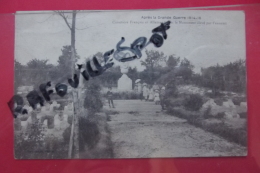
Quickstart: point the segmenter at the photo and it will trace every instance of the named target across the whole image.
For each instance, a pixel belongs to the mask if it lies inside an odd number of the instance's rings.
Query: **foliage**
[[[84,107],[92,114],[93,114],[100,111],[101,110],[103,106],[101,94],[101,88],[100,81],[97,79],[94,78],[86,82],[86,87],[87,87],[84,95],[86,96],[84,100]]]
[[[35,119],[37,120],[33,123],[31,125],[30,129],[28,129],[28,134],[22,133],[15,137],[15,154],[16,158],[20,159],[28,157],[28,153],[32,153],[41,151],[43,152],[44,147],[43,149],[44,133],[45,129],[44,128],[38,119]]]
[[[219,119],[223,119],[225,117],[225,113],[223,112],[218,113],[215,117],[215,118]]]
[[[226,98],[218,97],[216,98],[214,98],[214,102],[219,106],[222,106],[224,101],[228,101],[224,99]]]
[[[22,84],[28,86],[33,85],[35,89],[38,89],[39,85],[44,81],[50,81],[51,79],[51,74],[53,74],[54,65],[50,64],[48,64],[48,60],[31,59],[26,65],[27,66],[20,67],[19,75],[24,79],[21,80],[23,80]]]
[[[245,92],[246,88],[246,70],[245,61],[243,60],[238,60],[234,62],[230,62],[229,64],[221,66],[217,64],[216,66],[212,66],[207,68],[202,68],[201,71],[202,73],[200,86],[211,88],[214,92],[221,90],[236,92]]]
[[[162,66],[162,64],[165,64],[166,62],[166,57],[163,52],[162,52],[151,50],[150,51],[146,50],[145,52],[147,56],[147,58],[143,61],[141,61],[141,65],[145,66],[146,68],[140,75],[143,80],[147,83],[150,84],[154,84],[154,80],[155,81],[159,78],[161,74],[160,75],[160,70]]]
[[[71,57],[71,46],[63,46],[62,50],[61,48],[62,54],[58,60],[58,65],[49,64],[47,59],[45,60],[36,59],[36,58],[29,61],[26,65],[22,65],[19,61],[15,61],[15,86],[16,90],[18,86],[29,86],[33,85],[35,89],[39,90],[38,89],[38,88],[41,83],[49,81],[62,82],[66,81],[67,79],[68,78],[72,76],[72,71],[74,67],[74,64],[72,64]],[[76,59],[79,59],[79,57],[76,53]]]
[[[232,99],[233,103],[236,105],[240,105],[241,102],[246,102],[246,98],[244,97],[235,97],[233,98]]]
[[[180,57],[175,57],[174,55],[170,55],[168,58],[167,63],[167,67],[172,68],[170,69],[174,69],[177,65],[178,66],[180,62]]]
[[[16,93],[19,86],[21,86],[25,85],[26,81],[25,80],[24,81],[25,77],[23,73],[25,66],[21,64],[21,63],[16,60],[14,60],[15,62],[15,67],[14,65],[15,70],[15,74],[14,79],[15,77],[14,83],[15,93]]]
[[[222,121],[218,123],[208,123],[203,120],[204,119],[199,118],[199,114],[195,115],[189,115],[193,112],[184,111],[181,109],[170,108],[167,112],[172,115],[182,118],[186,119],[188,123],[189,123],[197,127],[199,127],[205,130],[218,135],[224,138],[229,141],[234,142],[243,146],[246,146],[247,144],[247,129],[246,131],[247,126],[245,124],[242,128],[234,129],[225,124],[224,121]]]
[[[167,61],[167,66],[163,68],[165,70],[159,70],[161,71],[160,75],[161,74],[157,81],[157,82],[161,84],[165,84],[172,80],[174,80],[180,82],[179,79],[183,80],[183,82],[188,83],[190,83],[192,79],[193,74],[193,70],[194,66],[192,64],[189,60],[185,58],[181,60],[180,57],[175,57],[174,55],[170,55]]]
[[[100,80],[101,82],[102,80],[102,85],[105,87],[112,87],[117,85],[118,78],[119,79],[122,75],[120,69],[120,67],[118,66],[114,66],[108,69],[101,75],[97,77],[96,78]]]
[[[147,69],[159,66],[161,66],[160,62],[161,63],[166,61],[166,57],[163,52],[162,52],[151,50],[150,51],[146,50],[145,52],[147,56],[147,58],[143,61],[141,61],[141,65],[145,66]]]
[[[114,92],[113,95],[113,99],[116,100],[129,100],[140,99],[140,93],[138,93],[131,91],[125,91],[121,92]],[[106,97],[106,94],[104,94],[104,97]]]
[[[135,82],[138,78],[138,73],[136,67],[132,68],[130,67],[128,70],[128,74],[127,72],[128,77],[132,80],[132,89],[134,89],[135,83]]]
[[[197,94],[191,94],[189,97],[184,100],[184,107],[188,110],[193,111],[197,111],[201,108],[203,104],[203,100],[202,96],[201,96]]]
[[[74,67],[75,65],[72,59],[72,55],[71,46],[69,45],[65,45],[61,50],[62,53],[60,57],[59,55],[58,62],[58,64],[56,68],[56,73],[55,80],[59,82],[64,82],[62,81],[67,80],[68,77],[71,77],[75,67]],[[79,59],[79,55],[78,57],[77,52],[74,52],[77,54],[75,55],[76,61]]]
[[[247,112],[241,112],[243,113],[239,113],[240,118],[242,118],[246,119],[247,117]]]
[[[208,119],[213,117],[211,114],[211,108],[212,110],[211,106],[210,107],[209,105],[203,113],[203,117],[204,119]]]
[[[85,117],[79,117],[79,137],[80,143],[79,141],[80,147],[80,151],[84,151],[85,149],[85,145],[88,146],[89,149],[92,149],[98,142],[100,138],[100,132],[98,128],[97,123],[94,122],[89,120],[89,118]]]
[[[168,96],[172,95],[170,96],[176,96],[177,94],[177,88],[175,80],[169,80],[167,84],[166,85],[166,95]]]
[[[180,65],[181,67],[185,67],[190,69],[193,70],[194,66],[195,65],[191,65],[193,64],[187,59],[185,57],[182,61],[181,59]]]

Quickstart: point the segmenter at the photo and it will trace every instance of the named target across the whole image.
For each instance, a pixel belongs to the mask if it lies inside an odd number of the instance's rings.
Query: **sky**
[[[167,10],[159,10],[133,11],[85,12],[83,11],[77,14],[76,25],[76,46],[77,52],[80,57],[79,63],[82,63],[87,58],[92,56],[98,52],[104,52],[116,48],[116,44],[120,41],[121,37],[125,37],[126,41],[121,46],[128,46],[137,38],[143,36],[150,38],[152,34],[151,30],[160,25],[160,22],[172,21],[171,27],[167,32],[168,37],[164,42],[163,47],[157,48],[151,44],[145,48],[148,50],[158,50],[168,56],[173,54],[178,57],[189,59],[195,67],[195,72],[199,72],[201,67],[207,67],[218,64],[223,65],[239,59],[245,59],[246,50],[245,49],[245,24],[244,13],[240,11],[209,11],[175,10],[169,9]],[[61,52],[62,46],[70,44],[70,31],[62,18],[58,15],[52,12],[22,13],[16,15],[15,36],[15,56],[16,60],[24,64],[35,58],[40,59],[48,59],[49,63],[56,64]],[[140,71],[144,69],[140,64],[140,60],[144,60],[147,56],[143,50],[143,55],[141,59],[129,62],[127,66],[136,67]],[[191,17],[196,19],[189,19]]]

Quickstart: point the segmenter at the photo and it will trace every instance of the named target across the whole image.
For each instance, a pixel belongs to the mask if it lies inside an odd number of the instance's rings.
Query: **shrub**
[[[241,102],[246,102],[246,98],[244,97],[235,97],[233,98],[232,99],[233,103],[236,105],[240,105]]]
[[[247,112],[241,112],[243,113],[239,113],[241,119],[242,118],[247,118]]]
[[[183,104],[185,98],[183,97],[179,97],[177,98],[167,98],[165,99],[165,103],[168,109],[169,106],[170,107],[181,107]]]
[[[68,153],[69,143],[65,143],[56,137],[55,138],[52,134],[51,136],[47,136],[45,139],[45,148],[44,155],[46,155],[45,158],[58,159],[64,159],[68,157]]]
[[[88,119],[90,118],[84,117],[80,117],[79,120],[79,145],[80,151],[84,151],[85,149],[85,145],[87,145],[89,149],[91,149],[95,147],[98,142],[100,138],[100,132],[96,122],[93,122]]]
[[[128,91],[124,92],[117,92],[113,93],[113,99],[116,100],[129,100],[140,99],[140,93],[136,93],[131,91],[132,92],[127,92]],[[106,94],[103,95],[106,97]]]
[[[223,119],[225,115],[225,113],[223,112],[219,113],[215,116],[217,119]]]
[[[206,93],[206,97],[207,96],[214,99],[215,98],[221,97],[225,96],[225,94],[220,92],[221,91],[216,91],[218,90],[214,91],[211,93]]]
[[[165,94],[166,98],[169,97],[176,97],[178,94],[178,90],[176,85],[175,80],[171,80],[168,84],[167,82],[165,93],[166,92]]]
[[[71,132],[71,126],[70,126],[66,128],[62,134],[64,142],[65,143],[69,144]]]
[[[206,110],[204,111],[203,116],[204,119],[208,119],[213,117],[211,114],[211,106],[208,106]]]
[[[197,111],[201,108],[203,104],[203,100],[202,96],[201,96],[198,94],[193,94],[191,95],[187,98],[184,100],[184,107],[188,110],[193,111]]]
[[[213,125],[211,124],[206,125],[205,129],[208,131],[223,137],[229,141],[237,143],[243,146],[246,146],[247,142],[247,134],[246,129],[241,128],[239,129],[235,129],[228,127],[224,122],[222,123],[217,123]]]
[[[20,159],[63,159],[67,158],[68,154],[68,146],[70,133],[69,129],[68,136],[68,140],[66,144],[53,135],[47,136],[44,133],[45,129],[42,125],[38,119],[31,125],[31,126],[27,133],[18,133],[20,134],[15,136],[15,158]]]
[[[44,148],[43,147],[44,133],[45,129],[38,119],[35,119],[37,120],[33,123],[32,124],[28,130],[28,133],[22,133],[15,138],[15,157],[19,159],[21,159],[25,158],[30,159],[32,153],[33,154],[35,152],[43,151]]]
[[[224,101],[228,101],[222,98],[214,98],[214,102],[219,106],[222,106]]]
[[[197,127],[199,127],[207,131],[211,132],[220,136],[224,138],[229,141],[237,143],[243,146],[246,146],[247,144],[247,125],[245,122],[245,124],[242,128],[236,129],[231,128],[224,123],[224,121],[223,121],[220,123],[215,123],[213,124],[209,123],[205,123],[198,115],[190,113],[190,115],[186,114],[189,112],[179,108],[178,109],[170,108],[172,109],[168,109],[168,113],[175,116],[186,119],[188,123],[189,123]],[[221,117],[225,113],[219,113],[219,115],[217,115]]]
[[[86,95],[84,102],[84,107],[91,113],[95,114],[95,113],[100,111],[101,110],[103,106],[101,92],[100,93],[101,88],[98,82],[97,82],[93,80],[88,82],[86,91],[85,92],[85,97]]]

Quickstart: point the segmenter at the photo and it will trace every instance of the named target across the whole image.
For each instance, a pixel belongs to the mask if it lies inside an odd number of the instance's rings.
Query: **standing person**
[[[165,108],[165,87],[162,87],[160,91],[159,98],[160,96],[160,101],[162,109],[163,111]]]
[[[115,109],[113,102],[113,94],[111,90],[111,87],[110,90],[107,92],[107,96],[110,109],[112,104],[113,109],[114,107]]]
[[[147,100],[149,95],[148,92],[147,84],[145,82],[143,85],[143,97],[146,102]]]
[[[160,102],[159,94],[159,90],[156,89],[155,92],[154,97],[154,101],[157,106]]]
[[[149,97],[149,101],[154,101],[154,95],[153,88],[154,87],[150,86],[149,95],[148,99]]]

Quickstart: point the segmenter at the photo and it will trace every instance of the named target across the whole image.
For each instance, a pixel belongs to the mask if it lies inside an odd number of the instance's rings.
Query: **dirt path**
[[[198,128],[195,127],[189,124],[185,120],[172,116],[168,115],[161,111],[160,105],[156,105],[152,102],[146,102],[138,100],[119,100],[115,102],[115,108],[110,110],[118,111],[120,114],[110,115],[111,121],[108,121],[111,132],[115,158],[140,158],[163,157],[192,157],[223,156],[245,156],[247,151],[246,148],[233,143],[231,143],[222,138]]]

